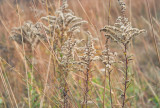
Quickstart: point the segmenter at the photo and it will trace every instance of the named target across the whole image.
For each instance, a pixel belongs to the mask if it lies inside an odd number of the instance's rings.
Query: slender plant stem
[[[87,108],[88,98],[88,91],[89,91],[88,87],[89,81],[89,69],[87,69],[87,75],[86,79],[87,77],[86,82],[86,108]]]
[[[111,108],[113,108],[112,99],[112,93],[111,80],[111,71],[109,67],[108,66],[107,70],[109,78],[109,82],[110,96]],[[107,57],[108,61],[108,64],[110,64],[109,53],[109,48],[108,41],[107,39],[106,46],[107,50],[107,54],[108,58]]]
[[[86,78],[85,83],[85,95],[84,100],[86,108],[87,108],[88,104],[87,106],[88,102],[88,98],[89,86],[88,88],[89,82],[89,64],[91,63],[88,63],[86,72],[86,76],[85,80]],[[89,56],[88,55],[88,57],[89,57]]]
[[[8,88],[4,77],[2,72],[1,65],[0,67],[0,77],[2,81],[2,83],[8,95],[9,99],[11,103],[12,108],[14,105],[12,100],[11,95]]]
[[[90,49],[88,43],[89,42],[87,42],[86,46],[88,50],[86,51],[88,51],[87,55],[88,59],[87,62],[87,66],[85,74],[85,88],[84,101],[82,107],[83,108],[87,108],[88,104],[88,99],[89,85],[89,77],[90,65],[91,61],[90,56]],[[88,41],[90,40],[86,40]],[[85,105],[84,106],[84,104],[85,104]]]
[[[64,98],[64,108],[68,108],[68,98],[67,100],[68,96],[68,86],[66,80],[65,82],[63,94]]]
[[[68,108],[69,107],[68,104],[68,85],[66,79],[64,78],[64,87],[63,92],[64,104],[64,108]],[[68,77],[66,75],[64,77]]]
[[[47,74],[45,79],[45,83],[43,93],[40,103],[40,108],[44,107],[43,106],[44,98],[46,93],[48,81],[50,69],[51,60],[52,58],[51,54],[50,54],[48,67],[47,70]]]
[[[30,97],[29,84],[28,72],[27,68],[27,64],[26,59],[24,59],[24,63],[26,76],[27,87],[27,91],[28,99],[29,108],[31,108],[31,106],[30,99],[31,101]],[[16,1],[16,5],[18,13],[18,18],[20,26],[22,25],[21,22],[21,17],[19,11],[19,6],[17,0]],[[21,30],[22,44],[23,52],[24,58],[26,56],[24,48],[24,40],[22,34],[22,28]]]
[[[31,77],[30,81],[31,79],[30,85],[32,89],[30,91],[30,97],[32,100],[33,91],[33,85],[34,71],[34,67],[33,69],[34,65],[34,48],[35,47],[31,46],[31,75],[30,73]],[[32,106],[32,101],[31,102],[31,108]]]
[[[10,89],[12,97],[13,97],[16,107],[17,108],[18,108],[17,100],[16,99],[12,89],[9,81],[6,73],[4,72],[4,76],[3,74],[3,70],[2,73],[2,75],[7,79],[6,80],[5,82],[8,82],[8,88]],[[4,66],[2,65],[2,69],[5,71],[5,70]],[[2,63],[0,60],[0,64],[2,64]],[[1,68],[1,67],[0,66],[0,68]]]
[[[109,77],[109,82],[110,92],[111,106],[112,108],[112,100],[111,89],[111,85],[110,81],[111,83],[110,78],[110,71],[109,73],[110,69],[108,68],[107,70],[105,65],[105,74],[104,86],[103,99],[103,108],[105,108],[105,98],[106,84],[106,75],[107,77],[106,73],[108,73],[106,71],[108,71]],[[109,4],[108,17],[108,26],[110,23],[110,14],[111,4],[111,0],[109,0]],[[108,65],[109,63],[109,52],[107,51],[109,51],[108,38],[106,41],[106,47],[108,59]]]
[[[88,88],[89,80],[89,70],[88,68],[86,72],[85,83],[85,91],[84,100],[82,108],[87,108],[88,104],[87,106],[88,102],[88,96],[89,86]],[[85,105],[84,106],[84,104],[85,104]]]
[[[64,74],[64,89],[63,93],[64,99],[64,108],[69,108],[68,94],[69,89],[68,86],[67,82],[65,78],[66,77],[67,78],[69,70],[69,59],[71,53],[73,52],[71,51],[72,49],[70,45],[69,43],[69,55],[67,55],[67,61],[66,68],[67,70]]]
[[[127,44],[123,45],[125,46],[125,52],[124,50],[125,60],[125,81],[124,85],[125,85],[123,96],[123,100],[122,107],[123,108],[125,107],[125,103],[126,93],[127,88],[128,76],[128,63],[127,50]]]
[[[110,92],[110,96],[111,108],[113,108],[112,96],[112,92],[111,81],[111,72],[109,72],[109,84]]]
[[[109,79],[109,83],[110,95],[111,107],[113,107],[112,102],[112,93],[111,95],[112,90],[111,83],[111,79],[110,74],[111,76],[111,71],[109,67],[107,69],[106,67],[105,65],[105,75],[104,86],[103,99],[103,108],[105,108],[105,98],[106,84],[106,76],[108,75],[106,75],[108,71]],[[109,59],[110,61],[109,56],[109,51],[108,38],[106,41],[106,47],[105,45],[107,52],[107,59],[108,63],[106,64],[110,64]]]
[[[107,71],[106,66],[105,67],[105,73],[104,86],[103,99],[103,108],[105,108],[105,97],[106,85],[106,79],[107,73],[106,75]]]
[[[111,4],[111,0],[109,0],[109,4],[108,17],[108,26],[110,23],[110,14]]]
[[[112,93],[111,80],[111,75],[110,77],[111,73],[111,72],[109,68],[108,67],[109,80],[110,96],[111,106],[111,108],[113,108],[112,99]],[[108,22],[108,26],[110,23],[110,14],[111,4],[111,0],[109,0],[109,9]],[[107,49],[108,60],[108,65],[109,63],[109,46],[108,44],[107,46],[108,51]],[[107,45],[108,43],[108,41],[107,39]]]

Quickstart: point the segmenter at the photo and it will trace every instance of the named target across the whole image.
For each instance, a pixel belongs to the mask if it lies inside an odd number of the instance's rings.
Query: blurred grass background
[[[127,9],[127,16],[132,23],[133,27],[142,29],[146,29],[147,33],[138,37],[132,42],[130,50],[131,54],[134,59],[132,63],[129,68],[130,72],[134,74],[132,86],[129,89],[127,95],[132,97],[131,101],[129,105],[127,104],[128,107],[139,108],[160,108],[160,62],[158,58],[158,54],[160,53],[160,11],[159,0],[148,0],[152,20],[153,28],[151,24],[146,0],[125,0],[126,5]],[[14,42],[12,42],[9,38],[12,27],[20,26],[25,21],[30,20],[34,22],[39,21],[41,17],[49,14],[53,16],[55,9],[59,7],[59,0],[48,0],[48,6],[45,5],[46,0],[37,1],[35,0],[0,0],[0,67],[1,67],[0,71],[2,71],[0,81],[0,108],[6,106],[9,108],[11,107],[11,99],[13,102],[13,106],[15,106],[14,100],[14,96],[19,107],[25,107],[26,99],[25,76],[24,63],[23,58],[20,53],[21,52]],[[101,34],[99,30],[104,27],[107,23],[108,19],[108,5],[109,0],[68,0],[69,4],[69,8],[73,10],[77,16],[81,17],[90,23],[83,28],[90,31],[94,36],[99,38],[99,42],[96,47],[99,50],[103,50],[105,42],[105,37]],[[34,98],[39,98],[43,89],[47,67],[48,67],[49,53],[46,49],[46,46],[42,44],[42,46],[38,46],[35,56],[37,61],[35,68],[36,68],[35,75],[35,91],[38,96]],[[96,104],[100,107],[102,107],[100,103],[102,98],[104,73],[101,71],[101,67],[99,64],[95,64],[97,71],[93,73],[92,83],[94,93],[96,90],[96,94],[93,94],[93,99]],[[58,93],[55,89],[59,89],[55,86],[57,83],[54,79],[54,73],[52,70],[55,65],[51,65],[48,85],[46,97],[45,101],[46,108],[55,106],[56,100],[54,99]],[[120,8],[116,0],[111,0],[110,23],[112,26],[120,14]],[[115,69],[115,70],[112,74],[112,83],[115,90],[121,88],[119,82],[123,79],[121,79],[119,71]],[[69,81],[72,84],[75,79],[80,82],[74,82],[74,85],[81,83],[79,79],[79,74],[73,73]],[[81,91],[76,91],[75,87],[71,87],[74,96],[75,94],[77,98],[81,98]],[[118,108],[119,101],[116,99],[120,98],[114,94],[114,99],[116,102]],[[109,108],[109,98],[106,98],[106,107]],[[120,49],[118,49],[113,45],[111,50],[120,51]],[[158,51],[156,50],[155,43],[156,43]],[[155,36],[155,40],[154,42],[153,33]],[[44,2],[44,5],[40,4]],[[54,2],[54,5],[51,3]]]

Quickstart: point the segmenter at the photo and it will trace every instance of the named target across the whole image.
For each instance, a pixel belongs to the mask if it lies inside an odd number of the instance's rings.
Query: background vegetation
[[[17,43],[9,36],[13,36],[13,27],[19,27],[25,24],[28,20],[33,22],[33,24],[40,22],[47,26],[50,24],[49,20],[43,21],[47,15],[56,16],[56,12],[62,5],[62,0],[0,0],[0,108],[40,108],[57,108],[61,107],[68,108],[75,108],[88,106],[90,108],[118,108],[122,107],[123,96],[122,95],[124,88],[124,78],[125,76],[124,72],[125,63],[123,62],[124,56],[124,50],[111,40],[108,41],[111,52],[117,52],[117,55],[115,59],[116,63],[112,66],[112,70],[111,74],[105,73],[105,67],[101,60],[93,61],[90,66],[87,66],[78,62],[74,62],[60,65],[58,61],[62,59],[66,53],[62,52],[62,49],[67,47],[66,43],[72,36],[68,33],[65,38],[57,37],[57,41],[53,41],[50,32],[46,36],[36,43],[36,47],[32,47],[21,40],[21,44]],[[160,13],[159,0],[124,0],[126,7],[125,15],[131,23],[134,28],[145,29],[148,33],[141,34],[132,40],[127,54],[133,59],[128,65],[128,71],[130,83],[126,93],[125,106],[127,108],[160,108],[160,35]],[[68,0],[69,9],[73,11],[75,16],[79,17],[88,22],[83,24],[80,28],[80,32],[76,34],[74,38],[81,41],[86,40],[82,43],[78,42],[77,48],[84,48],[85,52],[88,47],[89,50],[90,43],[93,42],[95,50],[93,59],[101,56],[102,52],[106,47],[106,38],[103,32],[99,32],[106,25],[114,25],[118,16],[121,16],[121,8],[119,5],[118,0]],[[81,51],[75,50],[74,58],[77,61],[85,54]],[[56,33],[62,36],[63,31],[56,31]],[[113,102],[111,106],[111,99],[110,93],[111,93]],[[112,88],[111,92],[109,83],[111,83]],[[85,31],[91,31],[87,35]],[[86,76],[89,72],[88,81]],[[65,97],[64,93],[67,93],[67,97]],[[54,45],[57,46],[54,51]],[[55,31],[49,28],[50,31]],[[73,58],[69,59],[73,61]],[[89,71],[85,71],[88,69],[89,67]]]

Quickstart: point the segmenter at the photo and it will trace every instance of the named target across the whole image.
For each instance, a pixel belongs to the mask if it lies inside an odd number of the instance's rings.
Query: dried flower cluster
[[[103,107],[105,107],[105,95],[106,85],[106,81],[107,73],[108,73],[109,80],[108,83],[109,81],[110,96],[111,107],[113,108],[112,98],[112,94],[111,79],[111,72],[113,71],[112,66],[115,62],[116,64],[115,56],[116,58],[117,54],[115,51],[114,53],[110,52],[109,45],[109,41],[110,37],[106,35],[106,37],[105,50],[102,51],[102,56],[101,54],[100,59],[105,66],[105,76],[104,74],[105,78],[104,81],[104,85],[103,100]],[[100,31],[102,31],[101,29]]]
[[[61,71],[64,73],[62,73],[62,77],[64,80],[62,83],[63,91],[64,103],[64,107],[67,108],[69,107],[69,103],[68,100],[69,96],[68,95],[68,91],[69,91],[67,82],[66,82],[69,72],[73,71],[73,68],[74,64],[73,66],[74,61],[73,63],[74,59],[74,51],[76,43],[76,41],[74,39],[70,38],[69,39],[65,41],[64,45],[62,47],[60,52],[60,56],[59,58]]]
[[[140,34],[145,32],[145,30],[140,30],[136,28],[132,28],[131,24],[128,20],[128,18],[124,18],[120,16],[120,18],[119,16],[114,26],[106,26],[102,29],[100,30],[103,31],[107,34],[105,35],[109,37],[116,42],[120,43],[124,45],[128,44],[131,40],[133,38],[138,35],[140,35]]]
[[[74,15],[74,13],[69,9],[68,8],[67,0],[63,0],[62,2],[62,6],[58,9],[55,11],[54,16],[50,15],[40,18],[43,20],[47,22],[48,22],[48,24],[47,26],[43,25],[43,26],[45,29],[47,35],[52,37],[53,39],[53,47],[58,57],[59,63],[60,61],[59,65],[58,65],[61,72],[61,76],[62,80],[61,84],[63,89],[62,98],[63,96],[63,103],[64,108],[68,108],[70,107],[69,103],[69,95],[68,91],[69,91],[68,85],[66,80],[67,80],[69,73],[75,69],[74,66],[75,61],[74,58],[74,53],[77,41],[73,36],[80,32],[80,28],[83,23],[86,23],[86,21],[83,21],[82,18],[80,18]]]
[[[68,5],[66,0],[64,0],[62,6],[61,5],[60,9],[56,10],[55,15],[56,16],[52,16],[50,15],[45,17],[41,17],[43,18],[41,19],[49,22],[49,25],[48,26],[44,26],[48,34],[54,35],[54,39],[57,41],[60,41],[60,43],[63,43],[65,39],[66,40],[69,36],[70,37],[78,32],[80,32],[80,26],[84,23],[86,23],[86,21],[83,21],[82,18],[80,18],[74,15],[74,13],[69,9],[67,9]]]
[[[91,63],[99,58],[96,56],[95,57],[96,51],[94,47],[94,40],[97,40],[94,38],[93,37],[90,32],[87,32],[87,39],[83,41],[85,41],[85,46],[84,46],[78,49],[80,50],[84,53],[80,56],[79,57],[80,61],[78,61],[82,68],[81,72],[82,71],[84,75],[84,88],[85,86],[84,91],[84,99],[82,105],[82,106],[87,108],[88,105],[87,105],[89,101],[88,99],[89,85],[91,79],[90,77],[92,69],[91,67]]]
[[[94,44],[94,39],[90,32],[87,32],[87,40],[85,42],[85,46],[78,49],[80,50],[84,53],[83,54],[82,56],[79,56],[80,60],[80,63],[78,63],[84,66],[84,69],[89,69],[89,66],[88,65],[93,61],[97,59],[97,56],[95,56],[96,52],[95,47],[94,49],[94,45],[93,42]]]
[[[34,24],[30,21],[26,22],[25,21],[24,25],[20,26],[22,27],[13,28],[12,34],[13,34],[10,38],[20,44],[22,44],[22,42],[23,42],[30,45],[31,47],[35,47],[40,41],[41,40],[47,41],[47,37],[41,32],[41,26],[42,24],[38,22],[39,23]]]
[[[121,12],[124,17],[126,9],[126,8],[125,4],[123,0],[118,0],[118,2],[121,8]]]
[[[74,59],[74,53],[76,42],[73,38],[70,38],[66,41],[65,42],[61,49],[60,53],[59,62],[60,60],[60,65],[65,68],[63,70],[65,71],[63,72],[69,72],[69,69],[73,69],[70,67],[70,68],[67,66],[72,66],[74,62],[73,63]],[[67,77],[67,73],[65,75],[65,77]]]
[[[84,46],[76,48],[78,49],[76,50],[80,50],[78,51],[82,52],[82,54],[78,56],[80,60],[79,63],[80,64],[85,68],[83,69],[89,69],[88,64],[89,66],[91,62],[97,60],[98,58],[99,57],[94,55],[96,55],[96,49],[94,47],[94,40],[95,42],[96,38],[94,38],[90,32],[86,32],[87,36],[87,39],[86,40],[82,40],[79,42],[83,42],[86,44]]]
[[[100,60],[105,64],[106,68],[109,68],[110,69],[113,63],[116,63],[115,56],[116,58],[117,54],[115,51],[114,53],[110,52],[110,49],[102,51],[102,55],[100,56]]]

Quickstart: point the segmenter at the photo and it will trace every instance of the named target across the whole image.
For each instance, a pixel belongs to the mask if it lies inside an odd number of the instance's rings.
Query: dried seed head
[[[106,68],[111,68],[112,64],[116,63],[116,58],[117,54],[115,51],[114,53],[110,52],[109,48],[108,50],[106,50],[102,51],[102,55],[99,57],[101,61],[105,64]]]
[[[30,46],[34,47],[39,43],[40,39],[43,40],[45,40],[46,42],[47,38],[44,34],[41,33],[41,25],[43,25],[39,22],[38,22],[35,24],[34,24],[30,21],[27,22],[25,22],[21,27],[17,27],[13,28],[12,32],[12,36],[10,38],[20,44],[22,44],[22,41],[27,44],[32,45]]]
[[[122,18],[121,16],[119,17],[118,18],[114,26],[106,26],[102,29],[101,30],[101,31],[105,32],[107,37],[109,37],[113,40],[119,43],[122,43],[123,45],[128,44],[131,40],[133,38],[136,36],[138,36],[140,34],[145,32],[145,30],[140,30],[136,28],[132,28],[131,24],[128,20],[127,18]]]
[[[56,34],[64,35],[64,31],[66,35],[71,35],[72,33],[72,35],[80,31],[80,26],[85,23],[87,23],[87,22],[82,20],[82,18],[80,18],[74,15],[74,14],[71,10],[66,7],[68,7],[67,0],[63,0],[62,5],[60,8],[61,9],[56,10],[55,15],[56,16],[50,16],[42,17],[41,19],[49,22],[49,25],[48,26],[44,26],[45,30],[46,28],[47,33],[51,33],[53,34],[58,33]]]
[[[99,57],[95,56],[96,52],[96,50],[93,43],[95,43],[93,41],[95,40],[91,34],[90,32],[85,33],[87,34],[87,39],[85,41],[85,46],[78,48],[78,50],[80,50],[83,54],[77,57],[81,58],[80,59],[79,64],[82,64],[80,65],[84,66],[85,70],[86,69],[90,68],[88,67],[91,62],[98,59],[98,58]]]
[[[64,10],[68,7],[68,5],[67,0],[62,0],[62,4],[61,9]]]
[[[64,44],[61,48],[61,52],[60,50],[61,57],[60,58],[61,64],[65,65],[68,64],[73,64],[74,57],[74,53],[76,42],[73,38],[69,38],[67,41],[66,40]]]
[[[125,7],[125,2],[122,0],[118,0],[119,6],[120,4],[122,16],[125,16],[126,6]]]

